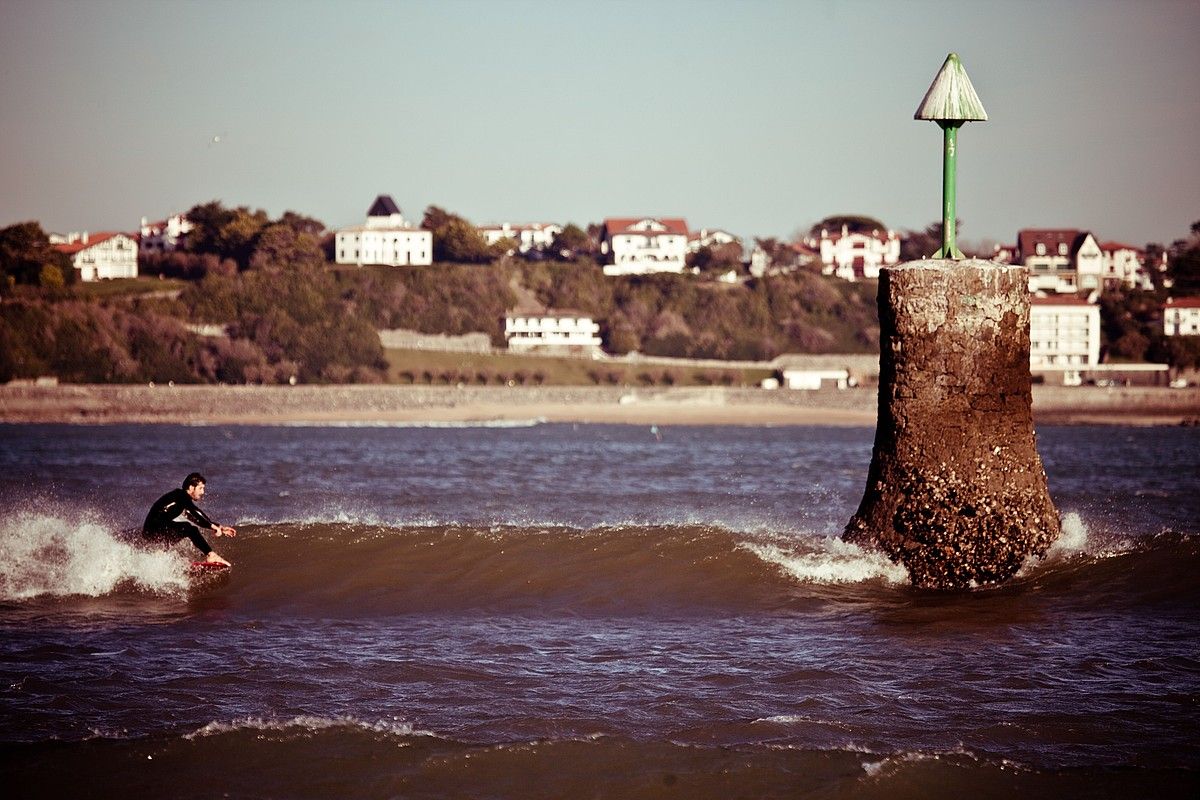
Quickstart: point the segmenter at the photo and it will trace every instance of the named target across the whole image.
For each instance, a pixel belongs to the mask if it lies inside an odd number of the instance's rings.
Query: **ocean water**
[[[860,501],[870,459],[872,428],[656,427],[550,424],[444,427],[0,426],[0,783],[8,797],[380,797],[607,798],[852,797],[1196,797],[1200,785],[1200,429],[1043,426],[1038,442],[1065,531],[1052,550],[1004,586],[954,594],[914,590],[901,567],[836,538]],[[189,546],[145,551],[121,533],[139,524],[150,503],[194,469],[208,476],[205,510],[239,529],[238,538],[210,540],[235,566],[228,574],[193,575]]]

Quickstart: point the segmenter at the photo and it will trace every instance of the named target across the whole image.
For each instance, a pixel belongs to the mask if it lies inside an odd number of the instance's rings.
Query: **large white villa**
[[[822,274],[834,275],[845,280],[878,279],[881,266],[897,265],[900,255],[900,238],[896,231],[875,229],[870,232],[850,232],[848,225],[843,225],[840,232],[822,229],[819,237],[811,237],[802,243],[806,248],[817,253],[822,263]]]
[[[601,232],[600,248],[604,274],[609,276],[666,272],[681,273],[685,270],[689,234],[686,221],[681,218],[642,217],[638,218],[609,218],[604,221]]]
[[[337,231],[335,237],[335,262],[339,264],[403,266],[432,264],[432,232],[408,225],[398,207],[389,195],[379,195],[368,211],[365,225],[344,228]]]
[[[81,281],[87,282],[106,279],[138,277],[138,245],[132,236],[121,232],[101,232],[93,233],[83,232],[51,237],[51,241],[56,249],[68,255]]]

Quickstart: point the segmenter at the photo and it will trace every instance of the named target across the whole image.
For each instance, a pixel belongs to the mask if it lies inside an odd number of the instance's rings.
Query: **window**
[[[1036,248],[1036,255],[1046,255],[1046,248],[1044,243],[1037,243]]]
[[[1068,251],[1067,243],[1059,243],[1058,247],[1058,251],[1059,255],[1067,255]]]

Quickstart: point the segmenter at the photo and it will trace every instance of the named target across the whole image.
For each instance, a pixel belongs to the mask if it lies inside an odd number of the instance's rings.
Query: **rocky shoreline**
[[[686,388],[341,385],[337,386],[81,385],[34,386],[0,385],[0,423],[60,423],[93,424],[140,423],[191,424],[377,424],[553,421],[585,423],[795,425],[875,425],[877,401],[876,389],[797,391],[716,387]],[[1051,424],[1178,425],[1200,423],[1200,388],[1176,389],[1157,387],[1033,387],[1035,421]]]

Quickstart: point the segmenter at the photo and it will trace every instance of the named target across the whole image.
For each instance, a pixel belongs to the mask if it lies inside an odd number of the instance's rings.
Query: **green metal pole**
[[[943,187],[943,218],[942,247],[938,254],[939,257],[954,259],[963,257],[956,247],[956,165],[957,131],[961,123],[947,122],[941,123],[944,133]]]

